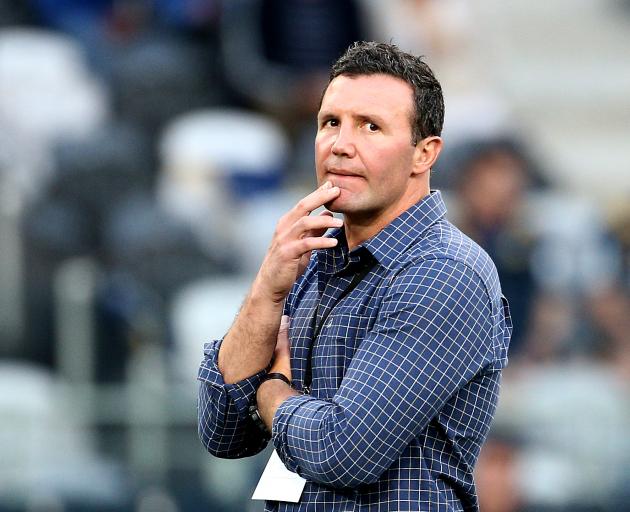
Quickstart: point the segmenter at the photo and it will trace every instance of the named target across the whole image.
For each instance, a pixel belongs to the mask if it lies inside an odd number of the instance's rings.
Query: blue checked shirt
[[[439,192],[433,192],[370,239],[349,253],[342,230],[331,233],[341,241],[335,248],[317,252],[287,298],[285,311],[290,317],[291,362],[293,387],[303,391],[308,358],[312,356],[312,388],[309,393],[290,397],[280,405],[273,419],[272,441],[285,465],[308,480],[299,504],[267,502],[266,511],[332,512],[367,511],[478,511],[473,470],[480,448],[488,433],[498,399],[501,370],[506,364],[511,325],[508,306],[502,295],[494,264],[483,250],[445,219],[446,209]],[[207,344],[200,369],[199,430],[202,441],[211,454],[229,458],[253,455],[265,446],[264,438],[251,426],[247,411],[264,372],[227,386],[216,366],[220,340]],[[347,296],[337,300],[362,266],[369,265],[371,270]],[[317,341],[313,342],[314,325],[325,318]]]

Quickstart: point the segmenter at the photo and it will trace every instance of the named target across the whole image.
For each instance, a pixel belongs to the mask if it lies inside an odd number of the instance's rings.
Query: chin
[[[342,214],[347,216],[360,215],[365,212],[355,204],[351,204],[347,202],[341,201],[338,199],[328,203],[324,205],[330,212]]]
[[[324,204],[324,207],[329,211],[335,213],[345,213],[343,207],[343,206],[339,201],[335,200],[329,202]]]
[[[336,213],[343,213],[341,214],[351,213],[356,207],[358,197],[354,194],[343,188],[341,188],[341,192],[339,196],[335,198],[335,199],[324,205],[329,211]]]

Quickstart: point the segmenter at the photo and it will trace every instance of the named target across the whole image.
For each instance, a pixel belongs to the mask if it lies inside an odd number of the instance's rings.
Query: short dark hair
[[[361,41],[353,43],[333,65],[330,73],[328,85],[335,78],[341,75],[352,76],[379,74],[386,74],[403,80],[412,87],[414,100],[414,113],[411,121],[412,133],[412,141],[414,145],[420,140],[429,136],[440,136],[442,131],[444,116],[444,103],[441,85],[428,65],[423,61],[421,57],[412,55],[401,50],[394,44]]]

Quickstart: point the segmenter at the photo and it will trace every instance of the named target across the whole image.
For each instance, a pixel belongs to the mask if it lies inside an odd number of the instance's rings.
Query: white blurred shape
[[[531,197],[529,210],[531,225],[540,238],[540,242],[533,256],[532,266],[533,274],[541,286],[545,289],[561,293],[580,293],[591,294],[607,288],[618,277],[620,265],[619,256],[612,246],[606,244],[605,225],[601,212],[592,201],[578,196],[556,193],[542,193]]]
[[[286,162],[289,145],[285,134],[278,123],[263,115],[235,109],[218,109],[195,111],[174,120],[164,131],[159,148],[161,163],[158,191],[158,199],[165,211],[187,222],[194,228],[202,243],[215,252],[230,244],[233,238],[232,230],[240,203],[248,200],[237,197],[238,178],[248,182],[249,186],[259,180],[264,193],[269,193],[269,184],[279,183],[281,174]]]
[[[36,496],[52,500],[70,498],[105,503],[117,502],[121,497],[123,484],[115,468],[97,457],[92,448],[92,440],[82,418],[80,403],[68,387],[47,370],[30,364],[4,361],[0,363],[0,466],[0,499],[31,504]]]
[[[79,43],[67,36],[38,29],[17,28],[0,31],[0,90],[0,119],[18,131],[40,140],[49,141],[61,136],[81,136],[100,124],[107,114],[107,104],[105,90],[88,72]]]
[[[627,388],[607,367],[585,362],[561,366],[549,365],[531,369],[504,387],[497,417],[499,423],[513,425],[523,438],[525,445],[521,469],[521,479],[524,493],[534,506],[578,504],[603,506],[623,482],[625,470],[630,462],[630,441],[627,435],[630,424]]]
[[[279,125],[269,117],[256,113],[233,109],[199,110],[175,119],[166,129],[160,147],[160,154],[167,173],[180,166],[190,166],[216,169],[220,173],[229,173],[233,168],[255,174],[274,167],[285,158],[288,145],[286,138]]]
[[[181,290],[174,299],[171,309],[171,315],[175,344],[175,351],[174,366],[175,374],[186,382],[190,381],[196,386],[195,381],[191,377],[196,375],[203,356],[203,344],[214,339],[220,339],[226,334],[233,322],[248,291],[251,281],[248,276],[234,276],[230,277],[206,279],[195,282]]]
[[[236,252],[235,256],[244,272],[253,277],[259,268],[270,245],[277,223],[281,217],[293,207],[305,193],[297,191],[280,191],[270,194],[262,195],[242,205],[235,216],[234,235]]]

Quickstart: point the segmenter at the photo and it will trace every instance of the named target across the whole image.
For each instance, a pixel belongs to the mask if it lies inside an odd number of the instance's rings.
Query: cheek
[[[332,140],[331,136],[326,134],[322,132],[318,132],[315,138],[314,145],[316,154],[321,154],[323,155],[329,153],[332,144]]]
[[[327,152],[324,146],[320,141],[316,140],[314,147],[314,152],[315,162],[318,167],[324,162],[327,157]]]
[[[382,181],[384,186],[394,186],[399,182],[408,180],[412,162],[404,152],[403,148],[393,147],[395,148],[372,148],[367,152],[364,160],[366,167],[370,170],[370,174],[375,180]]]

